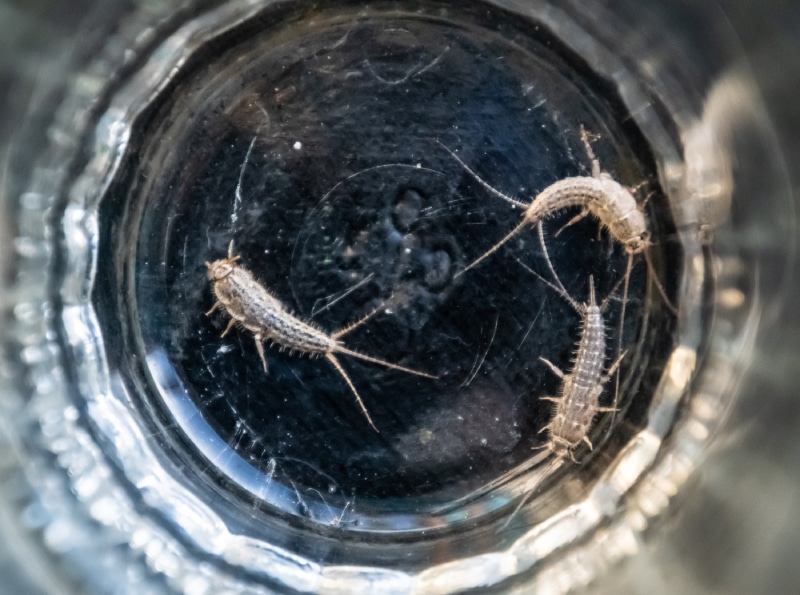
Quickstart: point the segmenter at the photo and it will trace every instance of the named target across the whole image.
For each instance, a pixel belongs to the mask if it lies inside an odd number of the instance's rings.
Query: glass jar
[[[599,590],[626,581],[608,571],[625,558],[653,585],[651,543],[664,544],[661,520],[700,501],[691,488],[714,435],[736,438],[735,426],[724,423],[753,361],[758,330],[778,316],[793,248],[792,203],[781,151],[757,89],[721,11],[673,4],[418,1],[420,2],[231,2],[88,4],[80,16],[6,8],[21,31],[61,31],[41,55],[41,70],[16,62],[20,105],[30,106],[8,136],[4,197],[3,440],[10,458],[3,495],[9,535],[25,536],[24,569],[48,591],[221,593],[328,592],[354,593],[567,592],[594,581]],[[581,217],[585,197],[549,213],[539,230],[526,219],[528,206],[562,183],[589,184],[604,177],[622,194],[604,194],[607,215]],[[557,416],[570,414],[551,399],[581,399],[593,422],[567,450],[558,449]],[[646,226],[647,248],[623,244],[613,225],[640,215]],[[222,271],[222,262],[236,271],[235,295],[224,294]],[[590,374],[590,390],[580,392],[572,380]]]

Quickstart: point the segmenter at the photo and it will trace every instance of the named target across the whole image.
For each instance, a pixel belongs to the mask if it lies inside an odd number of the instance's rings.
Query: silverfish
[[[230,242],[227,258],[205,263],[208,269],[208,278],[212,283],[216,302],[205,315],[209,316],[221,306],[231,318],[222,336],[226,335],[233,326],[237,325],[252,332],[265,373],[268,369],[262,343],[268,341],[290,351],[325,357],[343,377],[353,393],[363,413],[374,430],[378,431],[353,383],[334,354],[340,353],[389,368],[431,379],[438,377],[372,357],[346,348],[339,339],[360,326],[377,313],[379,309],[374,310],[356,322],[334,333],[327,334],[309,322],[305,322],[288,311],[284,304],[259,283],[251,272],[243,266],[236,264],[241,256],[233,254],[233,241]]]

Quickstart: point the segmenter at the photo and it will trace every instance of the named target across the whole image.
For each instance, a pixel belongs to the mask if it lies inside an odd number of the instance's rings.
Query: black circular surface
[[[491,186],[524,202],[563,176],[591,176],[591,164],[579,134],[581,125],[599,136],[593,145],[603,168],[624,184],[658,189],[650,154],[609,86],[539,28],[502,13],[421,3],[418,12],[403,13],[378,3],[369,11],[344,6],[286,14],[234,32],[190,66],[140,124],[124,168],[102,209],[100,280],[121,288],[116,304],[96,293],[101,318],[122,317],[118,364],[146,394],[142,407],[181,437],[179,443],[197,455],[197,465],[228,489],[242,487],[277,506],[313,516],[324,508],[337,518],[352,502],[366,510],[410,513],[466,495],[531,457],[531,448],[542,444],[552,405],[538,397],[558,392],[560,381],[538,358],[546,357],[567,371],[580,328],[580,315],[525,267],[550,278],[534,228],[526,228],[477,268],[455,276],[520,222],[521,212],[484,188],[445,149],[453,150]],[[326,361],[265,346],[270,373],[264,373],[251,332],[238,328],[221,337],[229,319],[220,311],[204,316],[214,303],[205,263],[225,257],[230,242],[243,265],[296,316],[332,333],[378,308],[376,316],[341,339],[349,349],[439,377],[427,379],[338,355],[381,433],[369,427],[343,377]],[[574,300],[587,301],[590,274],[603,300],[626,272],[627,255],[588,217],[555,235],[578,211],[569,209],[546,222],[548,245],[555,269]],[[632,351],[622,368],[632,395],[641,375],[631,369],[649,360],[644,305],[647,269],[638,257],[631,279],[623,342]],[[621,301],[612,299],[605,314],[609,325],[607,365],[614,361]],[[612,402],[613,381],[600,400]]]

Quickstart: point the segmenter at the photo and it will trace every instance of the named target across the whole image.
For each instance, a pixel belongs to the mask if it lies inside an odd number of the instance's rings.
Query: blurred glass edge
[[[800,314],[794,306],[800,290],[797,255],[798,232],[796,216],[800,201],[800,114],[795,96],[800,83],[800,5],[793,3],[726,0],[718,3],[727,21],[719,24],[740,44],[743,60],[726,66],[725,70],[755,81],[755,93],[759,94],[786,166],[794,204],[787,204],[785,259],[770,261],[768,253],[760,255],[762,264],[779,268],[772,284],[760,287],[770,303],[759,323],[751,364],[742,380],[738,398],[705,459],[673,503],[670,511],[651,528],[650,537],[639,542],[640,552],[591,586],[592,593],[697,593],[794,593],[800,584],[800,568],[796,562],[800,539],[800,520],[794,512],[800,497],[800,398],[797,387],[800,380]]]
[[[800,520],[793,513],[794,504],[800,500],[800,442],[793,437],[800,428],[800,400],[795,396],[800,352],[800,314],[793,308],[792,297],[800,288],[797,275],[773,275],[785,284],[764,288],[771,293],[771,303],[784,305],[764,312],[750,370],[744,379],[740,396],[727,422],[724,439],[716,442],[703,466],[696,472],[668,514],[650,529],[651,534],[638,545],[641,552],[592,586],[592,592],[771,593],[789,592],[800,583],[800,571],[795,560],[800,541]],[[92,31],[98,40],[128,7],[126,3],[54,2],[0,3],[0,186],[3,192],[2,210],[20,190],[13,166],[27,159],[15,151],[15,140],[26,134],[44,134],[49,113],[41,113],[41,105],[55,105],[71,60],[82,62],[86,57],[72,50],[76,32]],[[727,1],[719,3],[730,22],[720,25],[731,29],[741,44],[748,63],[727,65],[730,71],[745,70],[755,81],[786,161],[797,200],[800,172],[793,165],[800,157],[800,111],[796,106],[795,90],[800,87],[800,6],[777,2],[764,3]],[[31,537],[16,532],[12,510],[0,509],[0,541],[0,574],[6,593],[64,592],[64,585],[52,583],[52,569]],[[178,3],[140,2],[155,22]],[[11,472],[13,445],[1,444],[0,466],[5,480]],[[3,253],[10,249],[6,215],[0,211],[0,235]],[[3,502],[14,501],[14,484],[2,483]],[[778,263],[782,267],[796,268],[794,261]],[[5,273],[6,260],[0,259],[0,273]],[[794,255],[795,245],[785,247],[790,257]]]

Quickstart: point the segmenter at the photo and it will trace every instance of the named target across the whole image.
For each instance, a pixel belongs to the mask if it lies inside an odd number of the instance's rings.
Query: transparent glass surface
[[[4,259],[3,433],[11,459],[5,482],[8,534],[24,536],[30,575],[42,563],[43,592],[339,592],[344,593],[567,592],[592,582],[599,589],[618,587],[607,571],[624,558],[632,569],[647,568],[647,543],[658,542],[660,520],[693,502],[690,484],[716,435],[733,436],[724,423],[751,363],[758,329],[778,319],[791,259],[794,218],[781,149],[723,13],[691,6],[528,2],[264,2],[136,3],[88,10],[79,27],[97,26],[31,85],[29,115],[15,138],[37,139],[7,149],[3,221],[10,250]],[[549,452],[555,396],[565,383],[552,368],[573,373],[585,317],[543,279],[562,285],[573,301],[587,304],[593,288],[605,328],[599,367],[620,370],[603,382],[592,429],[568,457]],[[634,195],[647,223],[648,249],[631,255],[593,216],[580,218],[578,207],[559,209],[543,222],[544,245],[532,225],[522,225],[525,206],[555,182],[592,176],[595,155],[600,168]],[[269,293],[284,306],[278,326],[301,320],[342,343],[331,354],[310,353],[286,331],[260,355],[256,334],[266,317],[228,329],[230,305],[217,306],[209,264],[229,256],[252,275],[242,299]],[[474,268],[466,269],[520,224],[519,232]],[[380,362],[428,374],[423,378]]]

